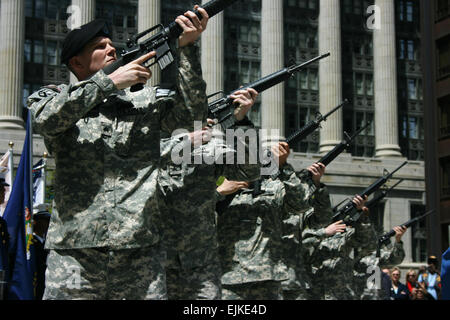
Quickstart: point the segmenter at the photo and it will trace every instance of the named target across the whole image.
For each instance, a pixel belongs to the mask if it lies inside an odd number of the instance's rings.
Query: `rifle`
[[[230,96],[236,91],[251,88],[255,89],[259,93],[264,91],[278,84],[287,80],[304,67],[330,55],[330,53],[326,53],[301,64],[294,64],[290,66],[262,78],[241,88],[234,90],[228,95],[209,104],[208,109],[208,118],[217,119],[216,125],[220,123],[224,131],[225,130],[231,128],[235,123],[233,100]]]
[[[369,208],[369,209],[373,207],[380,201],[387,196],[388,193],[392,190],[398,185],[402,182],[404,181],[404,179],[400,179],[398,182],[388,189],[384,190],[381,190],[381,192],[379,195],[375,196],[369,201],[365,204],[365,207]]]
[[[357,222],[361,215],[362,215],[362,211],[360,212],[357,211],[356,205],[350,198],[341,209],[337,210],[333,217],[333,222],[340,221],[338,220],[343,220],[345,224],[351,225],[351,224]],[[404,163],[400,165],[400,166],[390,173],[384,168],[384,175],[381,177],[371,185],[365,189],[362,193],[358,194],[364,199],[367,195],[368,196],[375,192],[389,180],[393,175],[395,173],[408,163],[406,160]]]
[[[346,99],[342,103],[337,106],[323,116],[318,112],[316,116],[316,119],[309,122],[304,126],[293,133],[286,139],[286,142],[290,145],[294,144],[295,142],[300,141],[304,139],[318,128],[319,128],[322,121],[326,121],[328,117],[341,108],[350,102]]]
[[[420,220],[434,212],[436,211],[434,209],[424,213],[424,214],[409,220],[406,222],[400,225],[401,226],[403,226],[407,228],[409,227]],[[392,237],[396,234],[394,230],[393,229],[388,232],[382,235],[378,240],[380,245],[386,242]]]
[[[367,123],[366,125],[358,130],[351,136],[344,132],[345,136],[341,143],[336,146],[330,151],[317,161],[315,163],[321,163],[326,166],[330,163],[340,154],[349,147],[351,142],[364,130],[371,124]],[[303,131],[305,127],[297,131],[298,135],[295,133],[286,139],[288,143],[296,140],[299,136],[306,137]],[[308,178],[312,178],[312,173],[307,170],[302,170],[304,175]],[[335,111],[346,103],[348,103],[346,99],[345,102],[337,107],[331,111],[331,113]],[[276,179],[280,173],[279,171],[273,175],[272,174],[272,179]],[[317,125],[313,121],[307,125]],[[323,117],[326,119],[330,113]],[[309,135],[312,132],[308,132]]]
[[[169,44],[170,41],[178,38],[183,33],[183,29],[174,21],[165,27],[161,24],[155,26],[149,29],[131,37],[127,42],[127,47],[130,49],[124,53],[121,58],[102,69],[108,75],[123,66],[152,51],[156,51],[156,56],[150,59],[143,64],[148,67],[158,63],[162,71],[175,61],[175,59]],[[206,10],[210,18],[222,11],[238,0],[212,0],[200,7]],[[157,29],[161,29],[159,32],[147,40],[140,43],[136,41]],[[133,92],[141,90],[144,86],[141,84],[136,84],[129,89]],[[197,10],[194,12],[201,21],[202,15]],[[154,58],[156,61],[152,63],[147,63]]]

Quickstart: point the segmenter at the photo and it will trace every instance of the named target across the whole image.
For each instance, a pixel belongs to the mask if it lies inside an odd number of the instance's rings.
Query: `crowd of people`
[[[348,300],[438,296],[439,281],[431,267],[414,282],[400,283],[400,270],[393,268],[388,281],[379,280],[389,286],[389,292],[369,281],[376,268],[392,267],[401,263],[405,255],[401,239],[407,228],[396,226],[394,242],[378,246],[377,235],[369,218],[370,209],[365,206],[367,199],[357,195],[350,202],[360,219],[334,221],[328,187],[321,181],[326,169],[322,163],[315,163],[298,173],[287,161],[291,150],[286,142],[275,143],[270,148],[271,159],[276,162],[276,172],[262,176],[261,168],[267,164],[249,162],[253,151],[246,137],[236,137],[232,144],[224,140],[214,118],[208,120],[206,84],[202,77],[197,40],[208,25],[208,13],[195,5],[202,19],[190,10],[175,20],[184,31],[174,43],[175,65],[164,72],[172,72],[176,81],[170,86],[145,87],[138,92],[128,89],[137,84],[146,84],[152,73],[144,64],[157,53],[149,52],[107,74],[103,69],[118,60],[107,24],[98,19],[69,32],[64,42],[61,58],[79,81],[69,85],[47,86],[27,97],[35,131],[43,136],[47,149],[55,160],[55,194],[50,223],[45,242],[46,262],[44,299],[221,299],[272,300],[283,299]],[[235,105],[233,129],[255,129],[247,114],[259,94],[252,88],[241,88],[229,96]],[[173,155],[189,149],[190,156],[175,162]],[[239,149],[246,155],[243,163],[237,161]],[[205,126],[200,130],[193,125],[200,120]],[[181,128],[185,129],[185,134],[172,135]]]
[[[406,273],[404,282],[401,282],[401,272],[399,268],[395,267],[391,269],[385,269],[383,270],[390,278],[389,286],[386,286],[389,292],[389,299],[394,300],[440,300],[441,284],[441,279],[438,270],[438,259],[434,256],[430,256],[428,259],[428,267],[422,267],[418,270],[410,269]]]

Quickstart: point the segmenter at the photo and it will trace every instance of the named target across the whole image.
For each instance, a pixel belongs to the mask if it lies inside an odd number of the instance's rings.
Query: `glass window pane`
[[[363,75],[361,74],[355,74],[355,88],[356,94],[361,95],[365,94],[364,93],[363,80]]]
[[[300,72],[300,88],[305,90],[308,89],[308,77],[307,70],[305,70]]]
[[[43,41],[39,40],[34,40],[34,51],[33,62],[42,64],[44,62],[44,58],[43,54],[44,52],[44,48]]]
[[[136,28],[136,16],[127,16],[127,28]]]
[[[409,117],[409,138],[416,139],[418,138],[417,117]]]
[[[43,0],[36,0],[35,5],[35,17],[40,18],[45,18],[45,1]]]
[[[57,42],[55,41],[47,41],[47,64],[52,65],[57,65]]]
[[[57,19],[58,5],[56,0],[48,0],[47,9],[47,18],[56,20]]]
[[[374,91],[373,84],[373,76],[369,74],[366,74],[365,76],[366,94],[369,96],[373,96],[373,89]]]
[[[248,29],[247,25],[241,25],[240,28],[240,40],[243,41],[247,41],[248,39]]]
[[[32,61],[31,56],[32,44],[32,40],[28,39],[26,39],[24,45],[24,62],[30,62]]]
[[[318,74],[316,70],[309,70],[309,88],[312,90],[318,90]]]
[[[414,41],[412,40],[408,40],[408,59],[410,60],[414,60]]]
[[[25,3],[25,16],[28,17],[33,17],[33,0],[26,0]]]
[[[411,99],[417,99],[416,81],[413,79],[408,79],[408,98]]]
[[[406,8],[407,21],[410,22],[414,21],[413,20],[413,3],[410,1],[409,0],[406,4],[407,7]]]

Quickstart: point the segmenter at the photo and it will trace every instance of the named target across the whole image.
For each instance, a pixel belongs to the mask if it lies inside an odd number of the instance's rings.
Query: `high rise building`
[[[297,171],[307,167],[344,138],[344,131],[350,134],[368,122],[372,125],[359,136],[349,150],[328,166],[323,181],[329,186],[333,205],[361,191],[382,175],[384,169],[391,171],[408,159],[408,165],[400,170],[388,184],[392,185],[400,178],[405,180],[370,214],[379,232],[387,230],[425,211],[424,142],[423,102],[420,23],[421,9],[417,1],[398,0],[247,0],[237,2],[220,14],[210,19],[207,31],[202,35],[201,44],[202,66],[208,94],[232,90],[293,63],[302,63],[322,53],[331,52],[330,56],[303,69],[288,81],[262,93],[249,115],[257,126],[267,129],[280,129],[280,137],[285,137],[314,118],[317,112],[325,113],[346,99],[351,102],[323,123],[320,131],[293,146],[290,161]],[[126,48],[125,43],[129,36],[159,23],[167,23],[193,5],[195,1],[130,0],[126,1],[108,0],[1,0],[0,37],[2,41],[1,62],[9,67],[0,75],[0,100],[5,101],[0,108],[0,130],[5,133],[0,139],[0,151],[6,151],[9,140],[16,141],[15,151],[20,153],[23,134],[20,129],[24,98],[41,86],[52,83],[67,83],[71,81],[69,72],[60,62],[61,43],[69,28],[68,23],[78,16],[82,24],[95,18],[103,18],[111,22],[113,30],[113,41],[117,48]],[[427,234],[423,221],[404,235],[406,258],[402,267],[416,266],[427,259]],[[152,84],[171,80],[154,68]],[[35,157],[44,152],[42,140],[36,135]],[[446,100],[440,100],[444,114]],[[449,46],[443,39],[441,47]],[[13,60],[18,54],[25,58]]]
[[[432,222],[429,227],[428,232],[429,238],[428,249],[430,253],[439,256],[450,246],[450,129],[450,15],[450,0],[436,0],[434,1],[421,1],[422,19],[422,50],[423,64],[424,89],[425,119],[426,171],[427,210],[435,209],[437,213],[430,218]]]

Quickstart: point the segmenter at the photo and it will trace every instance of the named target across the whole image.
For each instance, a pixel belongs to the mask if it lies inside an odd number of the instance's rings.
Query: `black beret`
[[[0,186],[9,186],[8,182],[7,184],[4,178],[0,178]]]
[[[99,36],[103,36],[111,38],[110,30],[106,21],[100,19],[96,19],[73,30],[69,32],[65,39],[63,43],[61,57],[61,62],[67,65],[70,59],[71,58],[81,52],[85,45],[91,40]]]

